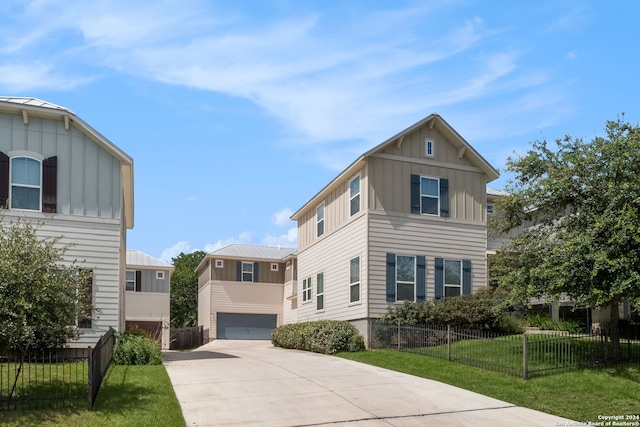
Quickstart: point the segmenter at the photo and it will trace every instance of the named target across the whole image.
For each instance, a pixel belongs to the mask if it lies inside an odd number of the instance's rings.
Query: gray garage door
[[[277,314],[249,314],[227,313],[217,313],[217,339],[250,340],[269,340],[271,332],[277,325]]]

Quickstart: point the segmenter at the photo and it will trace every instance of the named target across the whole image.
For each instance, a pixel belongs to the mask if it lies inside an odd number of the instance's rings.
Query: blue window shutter
[[[257,282],[259,281],[258,276],[258,268],[259,264],[258,262],[254,262],[253,269],[253,282]]]
[[[426,261],[424,256],[417,256],[416,259],[417,270],[416,279],[416,301],[424,301],[426,296]]]
[[[462,283],[463,281],[462,292],[465,295],[470,295],[472,292],[472,280],[471,271],[472,267],[471,264],[471,260],[466,259],[462,261],[463,268]]]
[[[411,175],[411,213],[418,214],[420,213],[420,175]]]
[[[48,213],[57,213],[57,155],[44,160],[42,164],[43,171],[42,172],[42,211]]]
[[[236,280],[238,281],[242,281],[242,263],[241,261],[237,261],[237,273]]]
[[[449,217],[449,198],[448,179],[440,178],[440,217]]]
[[[396,302],[396,286],[395,279],[396,275],[395,271],[396,263],[396,258],[394,253],[386,253],[386,298],[387,302]]]
[[[0,208],[5,208],[8,201],[9,195],[9,157],[4,153],[0,151]]]
[[[435,258],[435,299],[439,299],[443,298],[444,294],[444,262],[443,258]]]

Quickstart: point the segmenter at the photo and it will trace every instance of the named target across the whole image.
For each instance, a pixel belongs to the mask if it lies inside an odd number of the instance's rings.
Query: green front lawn
[[[392,350],[377,350],[355,353],[339,353],[339,357],[353,360],[442,382],[521,406],[582,422],[598,422],[598,415],[623,415],[640,414],[640,366],[636,364],[607,369],[583,369],[530,379],[525,381],[509,375],[423,355]]]
[[[11,411],[0,413],[0,426],[90,426],[94,427],[143,426],[184,426],[185,424],[180,407],[165,369],[164,365],[142,366],[118,366],[114,365],[110,369],[101,387],[92,412],[83,408],[47,410]]]

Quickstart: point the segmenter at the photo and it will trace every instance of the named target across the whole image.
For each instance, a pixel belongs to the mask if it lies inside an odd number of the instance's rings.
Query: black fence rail
[[[108,331],[99,340],[91,352],[88,361],[89,368],[88,387],[88,406],[90,410],[93,406],[103,380],[112,361],[114,348],[116,341],[115,330],[110,327]]]
[[[610,366],[622,363],[636,362],[640,361],[640,341],[636,333],[627,329],[620,339],[618,348],[614,348],[609,327],[608,332],[571,334],[563,331],[529,331],[523,334],[502,334],[491,332],[462,330],[447,326],[435,326],[421,327],[397,325],[385,325],[374,322],[371,326],[371,335],[370,349],[391,348],[401,351],[407,351],[498,371],[525,379],[535,376],[550,374],[563,370],[588,366]]]
[[[195,326],[197,327],[185,328],[170,328],[170,350],[182,350],[195,348],[201,346],[203,343],[203,326]]]

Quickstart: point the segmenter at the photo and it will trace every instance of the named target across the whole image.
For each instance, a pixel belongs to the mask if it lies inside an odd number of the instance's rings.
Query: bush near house
[[[309,351],[326,354],[331,354],[348,351],[349,352],[361,351],[365,349],[364,340],[355,326],[346,321],[328,320],[322,320],[308,322],[284,325],[279,327],[272,332],[271,337],[272,344],[277,347]]]
[[[157,365],[162,363],[162,352],[157,342],[144,334],[139,333],[135,331],[132,333],[117,334],[117,341],[113,355],[113,362],[118,365]]]

